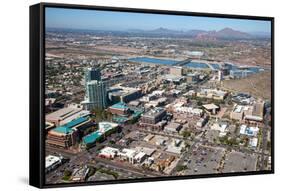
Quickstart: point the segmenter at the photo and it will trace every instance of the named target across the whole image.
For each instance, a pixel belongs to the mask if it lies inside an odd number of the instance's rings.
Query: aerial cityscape
[[[45,49],[45,140],[45,183],[50,184],[105,181],[159,177],[220,174],[239,172],[271,171],[271,25],[269,21],[170,15],[53,8],[46,8]]]

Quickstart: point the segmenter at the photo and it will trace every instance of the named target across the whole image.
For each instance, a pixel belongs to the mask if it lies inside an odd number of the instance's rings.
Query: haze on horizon
[[[169,15],[158,14],[138,13],[120,12],[77,9],[61,8],[46,8],[46,28],[63,28],[76,29],[99,30],[115,30],[120,31],[136,29],[141,30],[154,30],[159,28],[163,28],[171,30],[183,31],[194,30],[217,31],[227,28],[231,28],[242,32],[251,33],[262,33],[271,34],[271,22],[269,21],[256,20],[240,19],[218,18],[193,16]]]

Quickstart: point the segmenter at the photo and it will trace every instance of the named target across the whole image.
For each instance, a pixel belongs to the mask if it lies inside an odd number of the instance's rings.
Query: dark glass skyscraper
[[[101,73],[100,69],[96,68],[86,68],[84,72],[85,84],[84,83],[85,91],[85,99],[86,99],[90,98],[88,97],[89,91],[88,93],[87,83],[90,82],[94,80],[99,81],[101,81]]]
[[[100,69],[96,68],[86,68],[85,71],[85,100],[83,103],[86,109],[88,110],[92,110],[98,108],[103,109],[105,108],[107,104],[106,101],[107,97],[106,92],[106,87],[103,81],[101,81],[101,74]]]
[[[100,81],[101,79],[101,73],[100,69],[96,68],[86,68],[85,73],[85,83],[89,82],[93,80],[95,80]]]

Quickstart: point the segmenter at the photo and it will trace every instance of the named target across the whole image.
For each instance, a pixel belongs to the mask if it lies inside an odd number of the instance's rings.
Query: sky
[[[270,33],[271,29],[270,21],[249,20],[243,19],[229,19],[221,18],[201,17],[157,14],[137,13],[122,12],[106,11],[102,11],[79,9],[55,8],[46,8],[46,28],[62,28],[104,30],[128,30],[132,29],[153,30],[161,27],[173,30],[189,30],[196,29],[209,31],[212,30],[220,30],[227,27],[244,32],[257,32]]]

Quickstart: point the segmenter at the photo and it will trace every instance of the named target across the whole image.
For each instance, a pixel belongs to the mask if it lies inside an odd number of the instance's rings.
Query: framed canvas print
[[[245,175],[265,174],[274,173],[274,19],[270,17],[233,15],[156,10],[44,3],[30,6],[30,184],[39,188],[70,186],[136,182]]]

